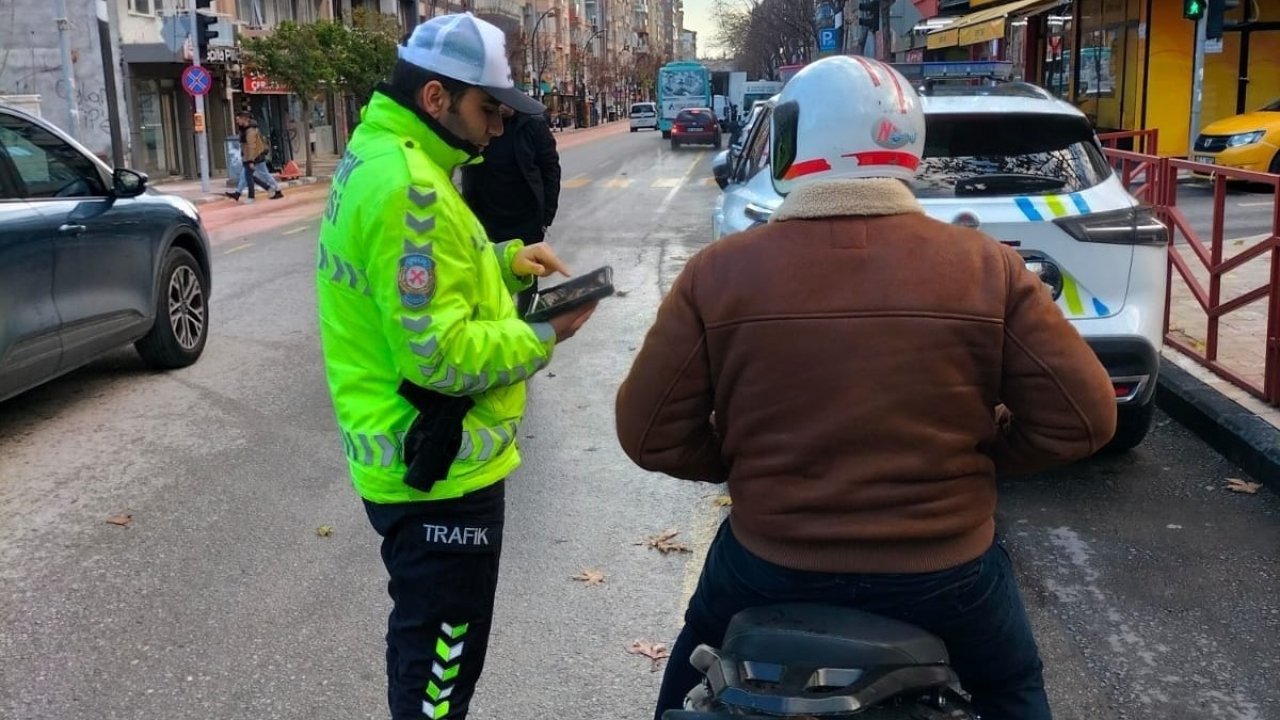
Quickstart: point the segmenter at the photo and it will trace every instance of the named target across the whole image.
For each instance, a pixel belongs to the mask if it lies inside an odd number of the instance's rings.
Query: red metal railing
[[[1143,142],[1143,149],[1156,147],[1155,130],[1102,136],[1105,152],[1133,194],[1154,206],[1170,228],[1169,262],[1164,319],[1165,342],[1234,384],[1271,404],[1280,405],[1280,202],[1280,176],[1234,169],[1115,148],[1115,141],[1130,137]],[[1225,219],[1228,182],[1244,182],[1271,188],[1272,220],[1270,233],[1230,257],[1226,257]],[[1213,187],[1212,224],[1208,242],[1201,238],[1178,205],[1179,175],[1185,172],[1208,177]],[[1234,340],[1245,342],[1252,340],[1263,343],[1260,379],[1247,354],[1234,353],[1222,358],[1221,332],[1224,319],[1259,301],[1265,303],[1265,314],[1243,319],[1238,328],[1233,326]],[[1204,343],[1197,342],[1190,334],[1171,332],[1175,273],[1205,315]],[[1255,287],[1240,289],[1230,299],[1224,299],[1224,281],[1227,275],[1260,258],[1269,264],[1269,272],[1259,274],[1263,283]],[[1197,275],[1208,275],[1206,284]],[[1252,338],[1255,327],[1260,337]]]
[[[1150,204],[1157,204],[1152,196],[1155,186],[1154,178],[1155,162],[1158,158],[1158,129],[1109,133],[1098,136],[1113,164],[1125,185],[1135,197]]]

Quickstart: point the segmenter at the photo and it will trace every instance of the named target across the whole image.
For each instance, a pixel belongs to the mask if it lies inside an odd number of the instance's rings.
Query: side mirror
[[[722,151],[715,156],[712,162],[712,166],[713,174],[717,184],[722,190],[726,189],[729,182],[731,167],[728,151]]]
[[[113,192],[117,197],[128,198],[137,197],[145,192],[148,179],[146,174],[123,168],[116,168],[113,173]]]

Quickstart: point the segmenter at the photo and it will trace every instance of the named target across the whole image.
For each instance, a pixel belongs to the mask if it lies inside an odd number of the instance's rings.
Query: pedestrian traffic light
[[[1198,21],[1205,15],[1206,9],[1206,0],[1183,0],[1183,10],[1184,18]]]
[[[880,28],[880,5],[879,0],[864,0],[858,3],[859,13],[859,25],[867,28],[871,32],[877,32]]]
[[[1228,9],[1234,9],[1240,6],[1240,0],[1206,0],[1206,5],[1206,38],[1211,39],[1222,39],[1226,26],[1226,20],[1225,16]]]
[[[196,0],[197,9],[195,34],[195,50],[198,56],[203,60],[212,39],[220,36],[220,32],[214,26],[218,21],[210,8],[214,0]]]

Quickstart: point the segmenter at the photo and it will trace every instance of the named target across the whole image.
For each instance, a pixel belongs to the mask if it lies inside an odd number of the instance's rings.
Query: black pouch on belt
[[[461,447],[464,417],[475,404],[470,396],[451,396],[432,391],[405,380],[398,391],[418,412],[418,416],[411,425],[404,439],[403,452],[407,469],[404,480],[407,485],[423,492],[429,492],[436,482],[445,478]]]

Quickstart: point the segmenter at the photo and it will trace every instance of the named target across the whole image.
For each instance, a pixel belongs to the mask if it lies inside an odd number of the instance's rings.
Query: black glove
[[[423,492],[429,492],[437,481],[447,477],[449,470],[461,447],[464,417],[475,404],[470,396],[451,396],[432,391],[405,380],[398,391],[419,413],[406,434],[403,447],[404,459],[407,469],[404,480],[407,485]]]

